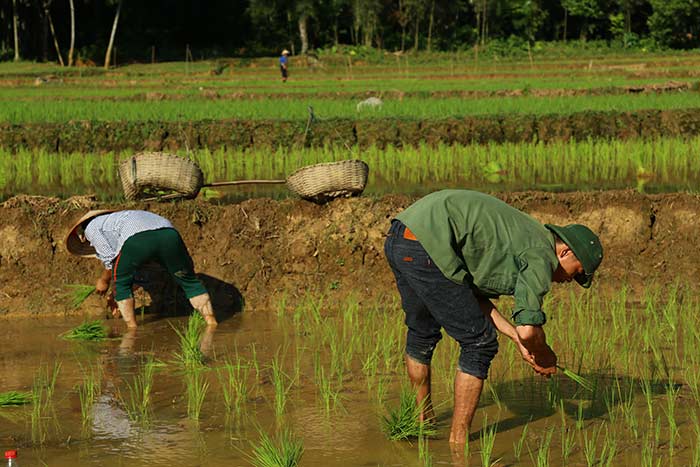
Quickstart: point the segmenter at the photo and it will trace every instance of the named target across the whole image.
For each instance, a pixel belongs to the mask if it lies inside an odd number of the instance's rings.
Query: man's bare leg
[[[449,442],[462,445],[467,441],[472,420],[479,402],[480,395],[483,388],[483,380],[469,374],[457,371],[455,378],[454,411],[452,425]]]
[[[416,391],[416,401],[419,406],[422,404],[422,408],[420,416],[420,421],[433,421],[435,417],[431,399],[431,374],[430,365],[423,364],[414,360],[406,354],[405,359],[408,375],[413,387]]]

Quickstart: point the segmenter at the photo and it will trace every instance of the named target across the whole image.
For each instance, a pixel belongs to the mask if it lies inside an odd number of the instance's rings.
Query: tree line
[[[461,50],[498,41],[508,41],[518,44],[532,44],[538,41],[608,41],[628,48],[642,45],[676,48],[691,48],[700,45],[700,0],[146,0],[1,0],[0,5],[0,59],[52,61],[71,66],[78,59],[108,66],[116,59],[139,62],[234,56],[252,56],[276,54],[284,47],[296,54],[305,54],[311,50],[344,44],[396,51],[439,50]]]

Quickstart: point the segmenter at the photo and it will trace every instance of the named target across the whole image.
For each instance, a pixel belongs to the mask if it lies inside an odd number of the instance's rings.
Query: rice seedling
[[[600,432],[602,426],[597,428],[593,428],[590,438],[587,432],[583,431],[583,451],[587,466],[591,467],[596,464],[598,460],[597,453],[598,443]]]
[[[186,372],[185,377],[187,404],[187,412],[190,419],[195,421],[199,420],[204,401],[209,388],[209,384],[203,374],[203,369],[193,369]]]
[[[649,437],[642,443],[641,452],[641,463],[642,467],[660,467],[663,461],[662,457],[657,455],[656,445],[652,441]]]
[[[532,451],[529,452],[534,465],[535,464],[538,467],[548,467],[549,465],[550,447],[554,429],[553,427],[548,429],[544,436],[540,440],[536,455],[533,455]]]
[[[569,429],[566,423],[566,414],[564,408],[564,400],[560,401],[560,406],[561,426],[560,430],[561,440],[561,450],[562,458],[565,462],[568,459],[573,450],[575,443],[576,432]]]
[[[641,390],[644,395],[649,419],[650,423],[654,419],[653,414],[653,392],[652,383],[651,379],[643,378],[640,381]]]
[[[433,464],[433,458],[430,453],[429,444],[429,438],[420,433],[418,437],[418,455],[419,459],[424,467],[431,467]]]
[[[529,422],[525,424],[525,425],[517,442],[513,443],[513,450],[516,461],[520,461],[523,446],[527,437]]]
[[[298,465],[300,461],[304,451],[303,441],[295,437],[289,429],[283,429],[274,439],[266,433],[260,431],[260,439],[257,444],[250,443],[254,453],[248,457],[252,464],[257,467],[294,467]]]
[[[53,397],[57,380],[62,366],[61,362],[55,362],[52,370],[47,366],[41,366],[34,378],[32,389],[31,427],[32,441],[34,444],[43,445],[48,436],[48,421],[55,418],[53,407]]]
[[[492,461],[492,457],[497,431],[497,424],[488,425],[488,418],[486,415],[484,418],[482,430],[480,432],[480,458],[482,467],[491,467],[499,462],[500,458]]]
[[[557,364],[557,369],[563,373],[566,376],[588,391],[593,392],[595,387],[594,383],[572,371],[558,365]]]
[[[31,393],[15,391],[8,391],[6,392],[0,393],[0,407],[20,406],[28,404],[32,402],[32,395]]]
[[[205,361],[205,356],[200,347],[200,341],[206,325],[200,314],[195,312],[188,318],[187,325],[180,330],[171,323],[171,327],[176,333],[180,341],[180,352],[175,354],[176,359],[183,368],[188,369],[196,368],[202,366]]]
[[[328,416],[331,410],[336,408],[338,403],[340,402],[340,389],[334,387],[332,379],[325,376],[325,369],[321,365],[316,372],[316,382],[319,392],[321,402],[324,409],[324,413]]]
[[[227,358],[223,367],[217,370],[217,376],[219,380],[225,407],[228,413],[232,413],[239,414],[243,404],[247,399],[248,395],[247,380],[247,367],[244,367],[242,359],[237,352],[233,361]]]
[[[101,367],[92,367],[92,365],[88,371],[83,370],[83,379],[77,388],[81,409],[82,428],[85,430],[92,420],[93,413],[92,409],[101,391]]]
[[[75,309],[79,308],[86,299],[95,291],[95,285],[75,284],[69,284],[65,286],[70,288],[69,298],[71,307]]]
[[[679,430],[676,418],[676,402],[680,390],[680,386],[677,387],[672,381],[669,381],[666,388],[666,405],[665,409],[669,432],[669,456],[673,458],[676,441],[679,436]]]
[[[695,439],[693,448],[692,453],[692,460],[691,465],[695,466],[700,465],[700,423],[697,412],[693,412],[692,418],[693,424],[693,428]]]
[[[394,441],[412,439],[421,436],[434,436],[437,432],[433,426],[428,422],[420,421],[420,416],[422,412],[422,404],[416,404],[416,392],[407,387],[403,387],[400,393],[399,406],[393,409],[390,409],[388,415],[382,416],[382,428],[388,439]]]
[[[135,375],[131,383],[126,383],[128,392],[126,399],[119,390],[118,398],[121,402],[129,418],[133,422],[137,422],[146,427],[150,423],[153,383],[154,376],[158,367],[162,366],[162,363],[156,361],[153,356],[149,354],[141,363],[141,372]]]
[[[274,404],[275,414],[278,419],[283,416],[286,406],[288,393],[292,386],[292,383],[289,383],[290,379],[288,375],[281,369],[281,358],[278,351],[271,364],[271,378],[274,390]]]
[[[105,339],[108,337],[108,333],[101,320],[96,320],[92,321],[87,321],[76,327],[60,335],[63,339],[89,341],[100,341]]]

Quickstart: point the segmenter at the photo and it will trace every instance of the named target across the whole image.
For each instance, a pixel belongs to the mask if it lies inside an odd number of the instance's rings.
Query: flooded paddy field
[[[535,376],[519,358],[514,346],[503,339],[480,402],[467,451],[452,452],[447,442],[451,412],[452,383],[458,348],[446,338],[439,346],[434,362],[433,389],[437,415],[437,434],[426,441],[388,441],[381,420],[398,405],[398,394],[406,384],[402,362],[403,337],[402,313],[397,303],[359,305],[355,299],[329,307],[321,296],[285,310],[283,302],[276,311],[249,310],[226,317],[215,331],[201,334],[202,363],[193,367],[181,363],[185,345],[176,331],[186,329],[188,317],[146,313],[137,332],[127,332],[119,320],[104,321],[112,337],[96,344],[62,340],[58,335],[80,323],[82,317],[4,318],[1,324],[7,337],[1,366],[5,389],[41,393],[41,408],[30,405],[0,409],[3,421],[0,437],[4,445],[18,447],[24,465],[249,465],[262,432],[274,436],[286,430],[303,445],[302,465],[658,465],[696,465],[700,454],[698,414],[700,335],[692,331],[700,304],[684,287],[651,290],[642,298],[621,292],[605,301],[594,293],[572,294],[562,289],[547,303],[551,321],[547,328],[562,363],[594,384],[590,391],[559,374],[548,380]]]
[[[585,292],[559,285],[546,303],[548,333],[562,365],[590,381],[592,388],[581,387],[560,372],[550,380],[538,377],[523,363],[511,343],[502,339],[474,420],[468,452],[452,452],[447,441],[452,407],[452,387],[458,349],[447,337],[439,344],[434,365],[434,397],[437,415],[437,435],[426,440],[388,441],[381,420],[397,407],[406,379],[403,368],[404,320],[389,270],[380,252],[389,217],[415,199],[403,196],[338,200],[321,207],[301,200],[252,200],[238,204],[217,206],[199,201],[136,204],[171,218],[191,249],[198,272],[212,292],[220,324],[214,333],[195,332],[194,347],[204,351],[201,360],[189,361],[193,346],[179,335],[187,335],[189,308],[157,271],[143,273],[137,311],[140,327],[132,335],[119,320],[106,320],[104,299],[92,295],[75,311],[68,300],[68,285],[83,283],[95,274],[96,263],[71,257],[54,243],[77,214],[98,205],[89,200],[16,197],[4,202],[0,219],[3,328],[7,341],[2,360],[3,390],[34,394],[39,403],[0,409],[4,422],[0,435],[4,445],[17,447],[30,465],[170,465],[174,464],[249,465],[262,436],[286,434],[303,445],[302,465],[695,465],[700,454],[698,431],[698,313],[697,284],[685,280],[697,266],[686,252],[697,239],[699,198],[691,194],[644,195],[634,191],[554,194],[527,192],[500,196],[544,222],[583,221],[599,232],[608,250],[595,289]],[[100,319],[112,338],[95,344],[66,341],[58,336],[87,319]],[[498,305],[506,315],[512,304],[503,299]],[[21,229],[36,233],[30,239],[19,236]]]

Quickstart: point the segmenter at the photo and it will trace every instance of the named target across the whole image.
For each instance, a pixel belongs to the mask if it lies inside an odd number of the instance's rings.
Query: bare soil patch
[[[219,206],[193,201],[166,204],[146,203],[101,207],[136,208],[152,210],[172,220],[188,245],[198,271],[216,283],[237,290],[249,311],[272,309],[284,300],[289,307],[299,303],[309,294],[327,297],[326,304],[330,308],[342,298],[354,297],[361,303],[379,303],[396,300],[392,275],[383,257],[383,240],[391,218],[414,201],[411,196],[393,195],[379,199],[359,198],[338,200],[322,206],[300,200],[255,199],[232,205]],[[554,194],[539,192],[526,192],[497,195],[506,201],[545,222],[562,223],[578,222],[587,224],[601,235],[606,255],[596,286],[602,294],[626,284],[637,292],[653,282],[664,284],[697,275],[697,262],[687,251],[695,251],[700,227],[700,197],[687,194],[644,195],[631,191]],[[98,208],[97,204],[86,198],[64,200],[23,196],[12,198],[0,206],[0,312],[15,315],[71,312],[64,285],[74,283],[92,283],[101,267],[97,260],[72,257],[63,249],[62,240],[66,230],[84,210]],[[148,290],[161,290],[164,295],[173,294],[175,289],[164,276],[153,273],[149,277],[156,284]],[[94,296],[83,307],[83,311],[104,312],[104,303]]]

